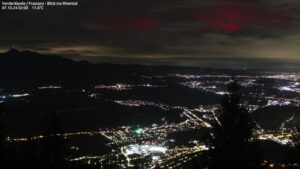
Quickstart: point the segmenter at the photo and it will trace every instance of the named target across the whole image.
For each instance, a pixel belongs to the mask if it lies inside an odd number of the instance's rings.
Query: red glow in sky
[[[136,30],[150,31],[156,28],[158,25],[160,21],[158,17],[152,16],[146,16],[144,17],[134,17],[130,19],[132,20],[129,20],[130,27]]]
[[[214,28],[221,30],[227,33],[231,33],[236,32],[249,27],[253,25],[264,25],[268,23],[268,22],[272,17],[267,12],[263,12],[262,9],[255,9],[243,6],[243,4],[238,2],[234,2],[236,3],[233,3],[208,7],[208,9],[202,14],[193,17],[197,20],[205,23],[211,27]]]
[[[152,32],[164,24],[166,25],[173,22],[178,23],[188,21],[196,21],[201,23],[201,28],[196,26],[188,30],[193,32],[196,30],[199,34],[199,30],[201,30],[201,34],[209,33],[216,30],[222,33],[226,33],[226,34],[238,32],[254,27],[269,28],[278,28],[289,25],[291,19],[288,13],[284,14],[266,7],[262,4],[252,3],[245,3],[241,0],[231,0],[226,3],[214,3],[208,6],[200,6],[194,9],[186,8],[181,11],[177,11],[159,12],[151,14],[149,13],[134,13],[122,15],[121,13],[114,15],[97,16],[98,23],[96,24],[106,27],[105,31],[108,33],[140,32]]]
[[[137,15],[130,15],[128,16],[106,16],[102,18],[98,18],[97,20],[99,21],[98,24],[107,26],[109,32],[123,32],[142,31],[152,31],[159,26],[159,25],[161,21],[159,16]]]

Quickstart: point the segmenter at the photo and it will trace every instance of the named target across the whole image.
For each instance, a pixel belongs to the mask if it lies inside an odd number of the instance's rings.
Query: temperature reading
[[[44,8],[44,6],[32,6],[32,9],[35,10],[43,10]]]

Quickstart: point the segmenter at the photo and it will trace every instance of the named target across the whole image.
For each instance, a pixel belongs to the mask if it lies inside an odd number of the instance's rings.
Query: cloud
[[[198,57],[198,61],[209,58],[223,60],[230,60],[230,58],[277,59],[287,60],[292,59],[298,59],[299,54],[298,49],[300,37],[300,11],[300,3],[296,0],[205,0],[201,1],[197,0],[142,0],[105,0],[101,1],[93,0],[79,0],[79,7],[69,7],[65,8],[55,7],[46,9],[40,12],[29,11],[25,12],[5,12],[0,18],[3,23],[0,28],[0,48],[4,49],[12,45],[25,49],[37,50],[46,53],[55,53],[74,58],[98,60],[104,59],[103,56],[117,58],[121,57],[120,62],[130,62],[146,60],[158,63],[160,58],[164,63],[166,59],[172,60],[171,64],[177,60],[183,62],[180,58],[185,57],[187,62],[194,62]]]

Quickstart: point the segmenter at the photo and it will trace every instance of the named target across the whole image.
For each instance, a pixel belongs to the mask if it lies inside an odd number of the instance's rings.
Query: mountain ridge
[[[140,83],[144,82],[143,78],[136,78],[139,77],[146,76],[153,77],[154,75],[182,73],[183,74],[196,74],[220,72],[234,75],[236,70],[223,69],[203,68],[178,67],[174,66],[151,66],[134,64],[130,65],[121,64],[101,63],[96,64],[85,61],[76,61],[57,55],[49,55],[31,51],[21,51],[13,48],[4,53],[0,53],[0,87],[15,87],[34,86],[45,84],[61,83],[66,84],[76,84],[80,85],[82,84],[89,85],[92,83],[114,83],[119,82],[136,83]]]

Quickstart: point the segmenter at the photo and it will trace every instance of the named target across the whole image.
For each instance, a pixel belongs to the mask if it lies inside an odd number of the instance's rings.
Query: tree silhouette
[[[245,107],[245,105],[242,100],[240,86],[236,80],[234,80],[227,86],[229,94],[223,96],[221,103],[221,107],[216,114],[216,118],[211,125],[213,126],[211,135],[210,156],[210,163],[209,168],[214,169],[236,169],[247,168],[250,160],[248,157],[249,155],[247,151],[248,142],[251,136],[254,127],[254,123],[251,119],[250,115]]]

